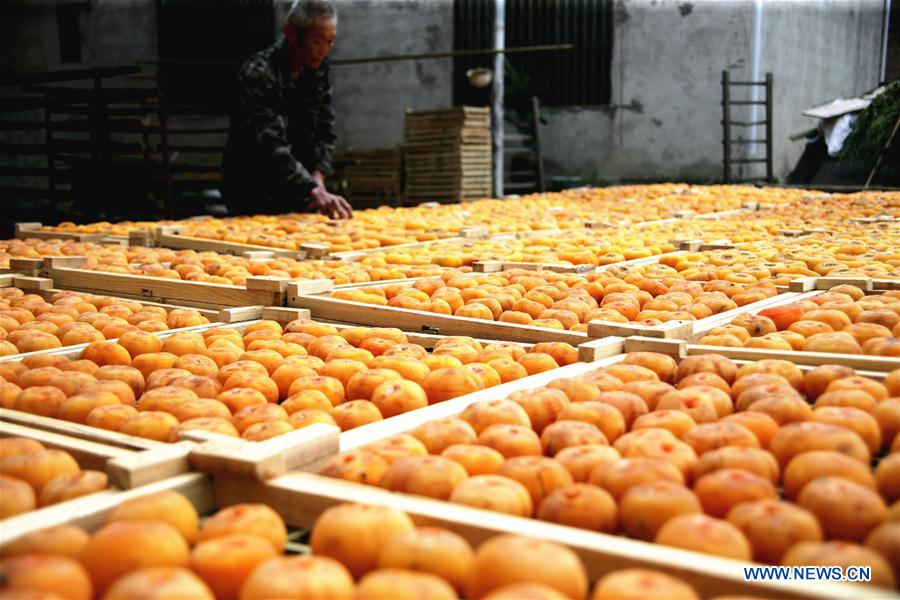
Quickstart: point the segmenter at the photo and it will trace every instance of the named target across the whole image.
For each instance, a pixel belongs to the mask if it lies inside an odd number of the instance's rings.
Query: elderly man
[[[318,211],[332,218],[348,218],[352,216],[351,206],[343,197],[327,192],[324,178],[331,173],[331,159],[335,143],[332,79],[327,57],[332,49],[336,35],[337,15],[334,6],[326,0],[297,0],[290,10],[283,28],[284,38],[275,45],[252,56],[241,68],[238,78],[238,98],[233,112],[223,167],[225,201],[234,212],[288,212],[301,210]]]

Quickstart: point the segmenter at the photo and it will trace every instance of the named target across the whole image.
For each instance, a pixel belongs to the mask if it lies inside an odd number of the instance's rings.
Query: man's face
[[[317,69],[332,50],[337,33],[335,19],[328,19],[316,18],[311,26],[305,33],[302,38],[298,36],[295,29],[293,35],[287,34],[292,48],[303,67]]]

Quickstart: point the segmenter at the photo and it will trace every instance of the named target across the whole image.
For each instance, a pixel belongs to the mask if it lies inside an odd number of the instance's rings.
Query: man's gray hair
[[[328,0],[296,0],[293,4],[286,18],[286,23],[292,25],[302,32],[304,32],[310,28],[316,18],[327,20],[337,20],[337,12],[336,8],[332,2]]]

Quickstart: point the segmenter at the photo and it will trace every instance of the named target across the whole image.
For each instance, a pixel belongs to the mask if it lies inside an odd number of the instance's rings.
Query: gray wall
[[[56,5],[55,0],[4,0],[0,5],[0,38],[3,50],[0,54],[0,70],[17,72],[32,72],[98,65],[103,66],[120,65],[157,57],[155,5],[154,0],[94,0],[81,10],[82,48],[82,62],[77,64],[61,64],[60,57]]]
[[[405,61],[335,67],[335,104],[338,120],[338,134],[341,145],[363,148],[399,145],[403,138],[403,114],[405,109],[430,109],[450,106],[452,102],[452,63],[450,59]],[[351,0],[339,2],[339,38],[333,54],[335,59],[450,51],[453,44],[452,2],[446,1],[421,2],[414,0],[391,1],[377,0]]]
[[[802,110],[838,97],[851,97],[872,89],[879,84],[882,37],[883,2],[878,0],[805,0],[801,2],[765,2],[763,10],[763,42],[761,56],[761,72],[772,71],[775,82],[775,172],[782,175],[792,170],[804,143],[787,141],[788,135],[816,126],[820,120],[802,116]]]
[[[721,71],[727,69],[734,80],[746,80],[753,74],[755,1],[749,0],[684,2],[676,0],[617,0],[612,67],[612,107],[570,108],[553,111],[541,133],[549,173],[578,174],[595,181],[678,179],[685,180],[713,180],[722,178]],[[883,2],[878,0],[762,0],[758,71],[762,79],[768,70],[774,74],[774,166],[776,178],[786,176],[803,150],[803,142],[789,142],[788,135],[814,126],[818,121],[801,115],[801,110],[841,95],[859,94],[878,83]],[[742,116],[739,109],[733,109],[733,119]],[[764,169],[745,174],[764,175]],[[762,127],[756,137],[765,137]]]
[[[721,178],[720,72],[727,68],[737,80],[751,77],[754,52],[754,0],[616,0],[616,20],[613,49],[611,106],[552,110],[541,134],[549,174],[580,174],[590,180],[713,180]],[[818,121],[801,116],[802,109],[838,96],[860,93],[877,85],[879,67],[883,0],[760,0],[762,7],[758,73],[775,73],[775,174],[783,178],[802,151],[802,142],[788,142],[787,135],[813,126]],[[448,107],[452,101],[452,62],[446,59],[335,67],[339,146],[367,148],[395,145],[402,141],[403,110]],[[339,38],[333,55],[334,59],[451,50],[453,37],[452,0],[338,0]],[[157,55],[154,0],[92,0],[90,9],[83,14],[83,64],[121,64]],[[46,70],[60,68],[55,0],[7,0],[0,2],[0,70]],[[278,29],[291,0],[275,0]]]
[[[452,63],[450,59],[421,61],[405,61],[374,64],[334,66],[336,115],[339,147],[374,148],[401,144],[403,137],[403,113],[406,108],[425,109],[448,107],[452,101]],[[332,56],[334,60],[377,56],[450,51],[453,44],[452,2],[448,0],[336,0],[338,11],[338,37]],[[276,0],[276,23],[279,28],[290,5],[290,0]]]
[[[550,172],[573,173],[598,180],[714,178],[721,172],[718,163],[721,153],[720,114],[720,71],[726,67],[742,74],[746,71],[749,9],[747,2],[697,2],[691,5],[672,0],[619,0],[616,5],[612,68],[612,106],[601,108],[567,108],[550,111],[549,124],[541,130],[541,140]]]

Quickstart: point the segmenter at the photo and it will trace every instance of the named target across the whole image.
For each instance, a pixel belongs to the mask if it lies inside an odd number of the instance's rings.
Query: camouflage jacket
[[[333,84],[329,62],[324,61],[317,70],[305,68],[297,80],[292,80],[289,71],[289,49],[285,39],[253,56],[241,67],[238,77],[237,101],[232,112],[229,136],[224,158],[223,175],[226,199],[230,203],[251,205],[259,201],[275,200],[295,205],[304,202],[309,192],[316,184],[310,173],[318,169],[327,175],[331,173],[331,161],[336,139],[334,131]]]

